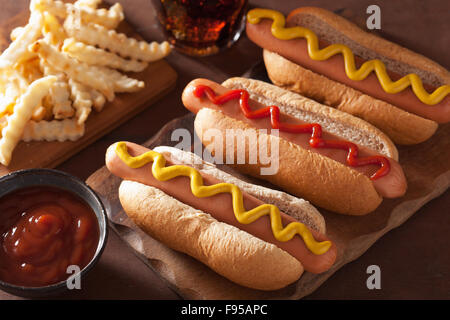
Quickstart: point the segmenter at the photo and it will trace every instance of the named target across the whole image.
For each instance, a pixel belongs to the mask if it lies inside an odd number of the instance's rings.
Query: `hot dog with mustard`
[[[185,107],[196,114],[194,125],[197,134],[207,148],[211,145],[204,133],[210,129],[220,130],[225,137],[227,129],[266,129],[269,133],[267,139],[279,144],[279,170],[273,175],[261,175],[260,170],[263,165],[259,161],[253,165],[247,161],[243,164],[237,164],[238,145],[246,144],[246,155],[257,152],[257,146],[245,141],[235,143],[232,155],[222,152],[224,157],[229,156],[235,159],[233,166],[244,173],[266,180],[297,196],[303,197],[317,205],[335,212],[353,215],[363,215],[375,210],[384,198],[394,198],[402,196],[406,191],[407,183],[402,169],[398,162],[398,152],[391,140],[379,130],[362,120],[347,114],[320,104],[299,95],[261,81],[241,78],[231,78],[221,85],[205,79],[196,79],[187,85],[182,96]],[[279,129],[279,136],[270,135],[271,129]],[[222,150],[227,148],[225,139]],[[245,135],[236,139],[245,139]]]
[[[319,212],[307,202],[281,192],[248,183],[218,169],[213,165],[203,161],[191,153],[168,147],[160,147],[150,150],[139,145],[127,142],[119,142],[109,147],[106,154],[106,165],[112,173],[124,179],[119,190],[120,201],[127,215],[143,230],[172,248],[190,255],[232,281],[248,287],[264,290],[273,290],[281,288],[297,280],[305,270],[310,272],[319,273],[328,270],[334,263],[337,253],[335,244],[326,237],[325,222]]]
[[[274,83],[362,118],[383,130],[398,144],[415,144],[426,140],[435,132],[438,123],[446,123],[450,121],[450,74],[446,69],[435,62],[398,45],[366,32],[344,18],[324,9],[312,7],[304,7],[292,11],[286,18],[278,11],[265,9],[249,10],[246,29],[249,38],[264,49],[264,59],[269,76]]]

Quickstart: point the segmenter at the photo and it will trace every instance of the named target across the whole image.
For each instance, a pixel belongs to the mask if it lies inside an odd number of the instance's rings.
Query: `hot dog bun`
[[[284,287],[300,278],[303,272],[302,264],[286,252],[235,227],[218,221],[206,213],[195,209],[169,196],[159,189],[136,182],[125,180],[120,184],[119,195],[122,206],[129,217],[143,230],[156,239],[164,243],[173,249],[187,254],[207,265],[216,272],[234,282],[247,287],[263,290],[274,290]]]
[[[314,100],[337,109],[348,113],[365,120],[380,129],[390,137],[396,144],[407,145],[417,144],[427,140],[434,134],[438,127],[436,122],[403,110],[393,105],[365,94],[344,84],[335,81],[313,72],[294,63],[273,52],[263,49],[263,56],[268,75],[272,82],[279,87],[299,93]]]
[[[373,72],[364,79],[357,81],[351,80],[346,74],[343,57],[339,54],[322,61],[312,60],[307,52],[305,39],[282,40],[272,35],[270,28],[272,20],[264,19],[258,24],[247,23],[247,34],[251,40],[265,49],[265,63],[270,78],[276,84],[363,118],[384,131],[398,144],[413,144],[422,142],[431,136],[437,128],[437,122],[444,123],[450,121],[450,96],[446,96],[443,100],[433,106],[422,103],[410,87],[396,93],[389,93],[383,90],[377,77]],[[335,43],[344,44],[353,52],[357,65],[369,60],[378,59],[384,63],[390,77],[395,80],[409,73],[418,74],[427,92],[431,92],[438,86],[450,84],[450,73],[445,68],[423,56],[362,30],[351,22],[329,11],[319,8],[306,7],[293,10],[286,19],[286,27],[300,26],[307,28],[316,34],[322,48]],[[307,83],[302,77],[308,77]],[[296,64],[300,68],[293,68]]]
[[[387,197],[395,197],[403,195],[406,190],[406,180],[399,164],[394,160],[398,155],[396,148],[387,136],[366,122],[338,110],[322,105],[291,92],[260,81],[233,77],[222,84],[229,89],[244,89],[248,91],[251,98],[265,105],[277,105],[286,114],[298,119],[318,123],[323,126],[323,130],[329,130],[338,136],[343,136],[347,139],[367,149],[367,151],[381,153],[391,158],[391,170],[388,176],[372,181],[367,175],[357,171],[355,169],[321,154],[320,149],[310,150],[293,142],[289,137],[283,137],[281,131],[279,136],[265,135],[270,143],[279,143],[279,170],[273,175],[260,176],[260,169],[268,165],[260,163],[249,164],[248,158],[249,154],[258,153],[258,145],[249,145],[248,141],[241,142],[246,145],[246,163],[232,165],[242,172],[268,181],[295,195],[303,197],[317,205],[335,212],[353,215],[363,215],[372,211],[383,201],[380,193]],[[195,98],[192,94],[193,88],[202,84],[207,84],[219,95],[228,89],[203,79],[198,79],[191,82],[183,91],[183,102],[186,107],[197,114],[194,124],[195,131],[206,147],[210,146],[210,142],[205,140],[203,132],[211,128],[221,131],[224,137],[227,129],[250,129],[259,124],[242,118],[239,111],[235,114],[230,113],[233,107],[230,101],[220,109],[216,109],[203,99]],[[234,163],[237,163],[236,158],[239,142],[234,144]],[[261,137],[265,133],[256,133]]]
[[[393,159],[398,160],[398,151],[396,147],[389,137],[377,128],[358,118],[330,107],[321,104],[302,96],[262,81],[252,79],[237,77],[227,79],[221,85],[229,89],[244,89],[250,92],[250,97],[264,105],[279,105],[283,113],[289,114],[296,118],[303,119],[321,124],[325,130],[335,133],[344,138],[353,142],[374,150]]]
[[[353,50],[355,54],[367,60],[377,58],[383,61],[388,69],[399,74],[417,73],[425,83],[436,87],[442,85],[450,83],[450,75],[447,69],[430,59],[420,54],[414,52],[406,48],[382,38],[372,33],[366,32],[356,25],[343,17],[323,8],[315,7],[301,7],[290,12],[287,18],[287,22],[288,26],[301,25],[309,28],[316,33],[319,38],[331,43],[342,43],[348,46]]]
[[[115,152],[116,145],[112,145],[107,151],[106,162],[108,169],[114,174],[131,179],[122,181],[119,191],[119,199],[127,215],[144,231],[174,249],[187,254],[202,262],[218,273],[236,283],[252,288],[263,290],[275,290],[286,286],[295,281],[302,275],[304,268],[301,262],[290,254],[276,245],[263,240],[230,224],[218,221],[209,213],[193,207],[179,200],[156,187],[132,180],[146,181],[145,173],[151,175],[151,166],[147,165],[138,169],[124,168]],[[271,203],[288,213],[296,217],[317,234],[325,233],[325,221],[317,210],[306,201],[278,191],[251,184],[218,169],[213,165],[203,161],[192,153],[169,147],[159,147],[154,149],[172,162],[188,165],[201,172],[204,177],[212,176],[224,182],[235,184],[244,192],[255,196],[267,203]],[[333,264],[336,257],[336,249],[334,244],[329,251],[322,255],[329,267]],[[141,154],[146,149],[134,144],[126,143],[133,154]],[[222,204],[215,205],[217,198],[208,199],[211,211]],[[175,192],[176,187],[172,185],[169,192]]]

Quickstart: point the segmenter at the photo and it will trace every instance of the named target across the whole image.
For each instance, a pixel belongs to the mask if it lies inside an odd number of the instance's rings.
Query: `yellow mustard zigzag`
[[[442,101],[450,92],[450,85],[443,85],[430,94],[424,89],[422,82],[418,75],[411,73],[394,82],[390,78],[386,71],[385,65],[380,59],[375,59],[367,61],[358,69],[356,69],[354,56],[350,48],[342,44],[332,44],[325,48],[319,50],[319,46],[318,39],[315,33],[308,29],[300,26],[285,28],[285,18],[282,13],[274,10],[257,8],[249,11],[247,15],[248,22],[252,24],[258,24],[262,18],[267,18],[273,20],[271,28],[272,35],[277,38],[283,40],[288,40],[298,38],[303,38],[307,39],[308,53],[311,59],[321,61],[326,60],[335,55],[341,53],[344,59],[346,73],[349,78],[356,81],[363,80],[373,71],[374,71],[383,89],[388,93],[398,93],[405,89],[410,85],[416,96],[424,103],[428,105],[434,105]]]
[[[173,165],[165,168],[166,161],[163,155],[152,150],[135,157],[130,156],[127,150],[127,146],[125,142],[118,142],[115,150],[120,159],[128,166],[132,168],[139,168],[153,161],[152,173],[155,178],[160,181],[166,181],[179,176],[185,176],[190,178],[190,185],[193,195],[197,197],[209,197],[221,193],[228,193],[232,194],[233,211],[238,222],[244,224],[248,224],[253,222],[265,215],[269,215],[270,217],[272,231],[276,239],[283,242],[291,240],[296,234],[300,235],[307,247],[313,254],[318,255],[326,253],[331,246],[331,241],[317,242],[305,225],[299,222],[292,222],[283,228],[280,212],[278,208],[271,204],[263,204],[253,209],[246,211],[243,204],[243,198],[241,190],[235,185],[228,183],[220,183],[209,186],[204,186],[202,176],[197,170],[192,167],[183,165]]]

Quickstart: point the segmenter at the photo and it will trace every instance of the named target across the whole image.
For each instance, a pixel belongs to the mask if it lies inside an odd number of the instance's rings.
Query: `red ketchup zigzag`
[[[355,167],[373,164],[381,166],[370,178],[373,180],[380,178],[388,174],[390,170],[390,164],[388,159],[383,156],[373,156],[358,158],[358,146],[351,142],[343,140],[326,140],[322,139],[322,129],[321,125],[316,123],[300,124],[291,124],[280,122],[280,111],[279,107],[274,105],[256,110],[251,110],[248,103],[249,97],[249,93],[245,90],[231,90],[219,96],[208,86],[204,85],[199,85],[195,87],[193,94],[198,98],[200,98],[205,95],[210,101],[216,105],[221,105],[227,102],[235,99],[239,100],[241,110],[248,119],[255,119],[270,118],[272,128],[285,132],[302,134],[303,133],[309,133],[311,136],[309,143],[312,148],[325,148],[342,149],[348,151],[346,163],[350,166]]]

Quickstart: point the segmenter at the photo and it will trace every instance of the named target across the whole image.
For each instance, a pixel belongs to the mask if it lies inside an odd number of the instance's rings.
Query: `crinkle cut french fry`
[[[3,96],[1,97],[0,98],[0,117],[1,117],[12,114],[14,109],[15,103],[14,101],[11,102],[8,98],[8,97]]]
[[[0,117],[0,139],[2,136],[2,132],[3,128],[5,128],[7,124],[7,116],[2,116],[4,117]]]
[[[48,95],[47,95],[43,98],[42,102],[42,106],[45,108],[46,112],[44,118],[44,120],[49,120],[53,119],[53,105],[51,99],[52,98]]]
[[[145,87],[145,83],[142,81],[128,77],[114,70],[110,70],[115,72],[111,75],[114,79],[113,83],[113,87],[115,92],[135,92]]]
[[[69,85],[71,89],[71,97],[73,101],[73,105],[76,110],[76,114],[77,122],[80,125],[86,121],[91,111],[92,105],[93,104],[91,95],[88,87],[87,87],[82,84],[77,82],[72,79],[69,79]]]
[[[44,40],[39,40],[30,47],[33,52],[37,52],[41,58],[45,60],[53,67],[58,70],[67,74],[69,78],[71,78],[83,84],[94,88],[104,94],[110,102],[114,97],[114,92],[133,92],[143,88],[145,86],[144,82],[126,76],[115,70],[104,67],[92,66],[72,58],[65,53],[59,51],[54,47],[48,44]]]
[[[2,76],[8,77],[10,80],[5,83],[4,91],[2,96],[0,100],[0,117],[4,115],[12,113],[17,100],[20,96],[22,94],[27,90],[28,86],[28,82],[18,71],[14,69],[9,68],[3,71]]]
[[[0,117],[8,114],[12,114],[15,103],[21,93],[20,87],[14,79],[6,84],[6,89],[0,100]]]
[[[18,89],[19,87],[20,93],[24,93],[27,90],[29,83],[25,77],[16,69],[11,69],[6,73],[9,73],[10,81],[16,82]]]
[[[105,97],[101,93],[94,89],[91,89],[90,92],[93,103],[93,107],[96,112],[100,112],[103,108],[106,102],[106,101]]]
[[[37,106],[33,112],[31,119],[35,121],[40,121],[45,119],[46,113],[46,108],[41,105]]]
[[[125,34],[116,32],[115,30],[110,30],[100,25],[94,24],[78,25],[73,17],[68,17],[64,23],[64,28],[67,34],[77,40],[93,46],[97,46],[103,49],[107,49],[113,52],[117,53],[123,57],[149,62],[161,59],[168,55],[171,50],[169,43],[166,41],[160,44],[156,42],[148,43],[144,41],[139,41],[133,38],[128,38]]]
[[[67,78],[64,73],[60,72],[56,70],[45,61],[41,59],[41,63],[44,75],[51,75],[56,76],[58,80],[51,87],[49,92],[50,102],[53,107],[53,112],[55,119],[62,119],[69,118],[73,116],[75,111],[72,107],[72,104],[70,98],[70,93],[69,86],[67,82]]]
[[[66,73],[68,77],[85,85],[93,88],[99,91],[106,96],[106,98],[111,102],[114,98],[114,92],[111,80],[106,77],[105,73],[101,68],[84,63],[70,57],[66,54],[59,51],[54,47],[41,40],[39,40],[33,44],[30,48],[32,51],[38,53],[41,58],[58,71]]]
[[[107,28],[115,29],[120,22],[124,19],[123,9],[119,2],[109,8],[109,10],[105,9],[94,9],[88,6],[75,6],[70,3],[65,3],[61,1],[45,0],[35,0],[30,6],[32,10],[45,11],[49,12],[54,15],[61,18],[65,18],[69,15],[75,15],[80,18],[84,22],[90,22],[102,25]]]
[[[67,82],[58,80],[52,86],[49,93],[53,107],[53,112],[55,119],[62,119],[69,118],[73,116],[75,112],[71,105],[69,87]]]
[[[68,37],[67,36],[64,31],[64,30],[59,22],[56,17],[48,12],[44,12],[44,19],[43,34],[50,39],[50,43],[54,45],[62,45],[64,39]]]
[[[26,125],[23,132],[22,140],[26,142],[33,141],[57,141],[61,142],[69,140],[74,141],[78,139],[83,136],[85,128],[83,124],[78,124],[75,119],[65,119],[63,120],[41,121],[37,122],[30,120]]]
[[[105,77],[109,80],[113,88],[114,92],[135,92],[145,87],[145,83],[144,82],[127,76],[113,69],[105,67],[98,67],[99,70],[104,73]]]
[[[36,56],[30,59],[16,64],[15,68],[22,76],[28,83],[30,83],[42,77],[44,75],[43,74],[40,67],[40,60],[38,56],[36,54]]]
[[[43,78],[42,78],[35,81],[29,86],[26,92],[22,95],[14,109],[14,113],[8,117],[8,121],[6,126],[2,131],[2,137],[0,140],[0,163],[6,166],[10,163],[13,150],[22,137],[23,131],[28,121],[30,120],[35,107],[49,91],[51,86],[57,79],[53,76],[48,76]]]
[[[25,28],[20,26],[15,28],[11,31],[10,36],[11,41],[15,41],[20,35],[23,31],[24,29]]]
[[[11,68],[5,68],[7,69],[0,70],[0,93],[4,93],[6,89],[7,85],[10,81],[11,79],[10,74],[13,69]]]
[[[74,4],[75,7],[89,7],[93,9],[95,9],[99,6],[102,1],[103,0],[77,0]]]
[[[33,12],[30,17],[28,24],[24,27],[22,31],[18,36],[0,56],[0,69],[4,69],[10,67],[12,67],[15,63],[32,58],[33,54],[29,52],[28,47],[30,45],[40,37],[42,33],[43,19],[43,15],[39,12]]]
[[[89,64],[109,67],[122,70],[128,72],[139,72],[144,70],[149,65],[145,62],[141,62],[136,60],[131,60],[125,59],[115,54],[93,46],[78,42],[73,38],[69,38],[64,41],[64,44],[62,50],[72,57]]]

